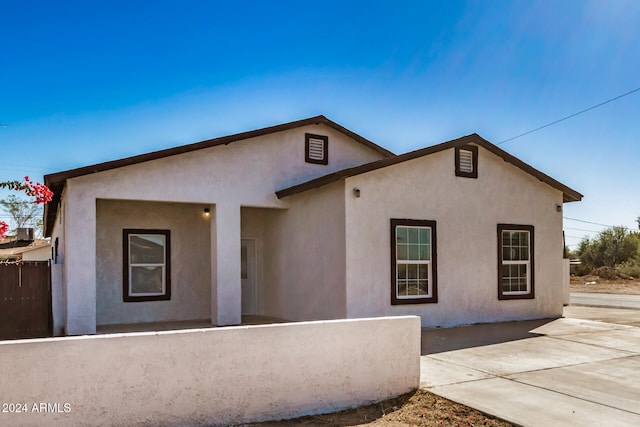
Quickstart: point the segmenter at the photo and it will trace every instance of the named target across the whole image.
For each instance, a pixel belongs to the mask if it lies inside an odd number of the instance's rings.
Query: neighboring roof
[[[439,152],[456,147],[472,143],[482,147],[529,174],[563,193],[563,202],[581,201],[583,195],[520,160],[474,133],[460,138],[390,158],[387,158],[362,165],[346,169],[300,184],[276,192],[278,199],[322,186],[354,176]]]
[[[45,175],[44,182],[53,192],[52,200],[46,205],[44,214],[45,224],[45,236],[50,237],[57,210],[66,181],[68,179],[114,169],[122,167],[190,152],[220,145],[226,145],[234,142],[310,125],[324,124],[344,134],[358,142],[376,151],[386,157],[395,156],[395,154],[334,122],[322,115],[264,128],[202,141],[195,143],[148,153],[61,172]]]
[[[0,242],[0,259],[21,259],[24,253],[44,248],[50,246],[50,242],[44,239],[40,239],[33,241],[20,241],[5,239]]]

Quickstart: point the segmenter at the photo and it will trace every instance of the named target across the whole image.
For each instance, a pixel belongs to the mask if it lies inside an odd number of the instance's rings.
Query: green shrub
[[[589,275],[593,269],[593,267],[589,265],[585,264],[573,264],[571,265],[570,266],[570,274],[573,275],[578,276],[582,276]]]
[[[632,258],[616,266],[616,271],[625,275],[632,276],[636,278],[640,278],[640,259]]]

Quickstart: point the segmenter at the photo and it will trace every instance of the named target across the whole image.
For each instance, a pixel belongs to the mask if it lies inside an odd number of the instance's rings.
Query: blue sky
[[[640,87],[640,2],[631,0],[573,1],[344,1],[303,2],[297,1],[0,1],[0,123],[11,125],[0,128],[0,180],[17,179],[27,174],[40,181],[45,174],[322,114],[398,154],[475,132],[497,143]],[[581,203],[565,204],[565,217],[637,229],[635,218],[640,214],[639,161],[640,157],[640,91],[589,112],[501,145],[503,149],[586,195]],[[575,245],[586,232],[603,230],[601,226],[565,219],[567,243]]]

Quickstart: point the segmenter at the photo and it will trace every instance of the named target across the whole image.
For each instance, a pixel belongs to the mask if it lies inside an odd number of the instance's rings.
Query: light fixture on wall
[[[558,212],[562,212],[562,206],[561,204],[557,204],[556,207],[556,211]]]
[[[210,209],[208,208],[204,208],[204,215],[205,217],[209,217],[210,215]]]
[[[354,188],[353,191],[355,197],[358,198],[360,197],[360,189],[358,188]]]

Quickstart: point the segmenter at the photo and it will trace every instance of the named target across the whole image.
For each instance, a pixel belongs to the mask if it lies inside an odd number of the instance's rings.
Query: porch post
[[[220,326],[229,325],[237,325],[241,323],[241,278],[240,271],[241,233],[240,206],[234,203],[218,203],[213,210],[211,222],[211,299],[211,318],[212,324]]]
[[[63,281],[65,286],[66,302],[66,316],[65,331],[66,335],[72,335],[95,334],[96,330],[96,203],[95,198],[81,195],[68,182],[66,192],[67,199],[63,210],[64,220],[64,242],[65,250],[64,254]]]

